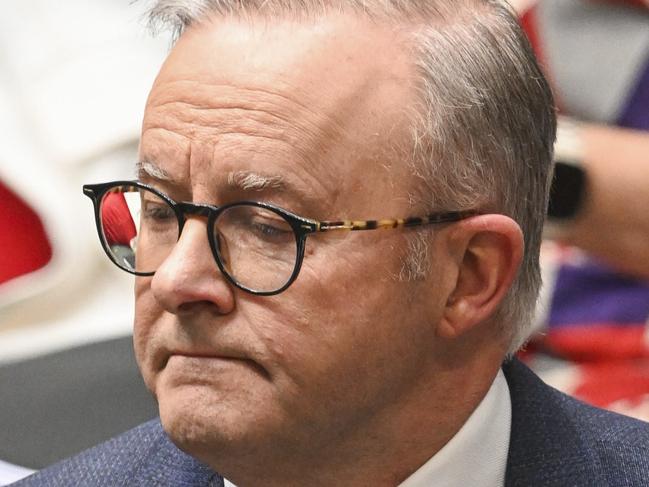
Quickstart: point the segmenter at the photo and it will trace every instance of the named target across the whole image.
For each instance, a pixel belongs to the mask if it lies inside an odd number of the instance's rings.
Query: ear
[[[457,270],[454,287],[447,300],[443,316],[438,328],[438,335],[447,338],[456,338],[491,317],[506,294],[516,275],[523,256],[524,243],[521,229],[515,221],[504,215],[491,214],[477,216],[459,222],[449,234],[448,245],[453,247],[448,249],[454,259]]]

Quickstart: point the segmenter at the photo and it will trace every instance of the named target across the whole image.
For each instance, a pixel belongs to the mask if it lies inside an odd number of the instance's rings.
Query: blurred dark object
[[[560,161],[556,161],[551,189],[548,213],[548,217],[558,219],[569,219],[575,217],[584,199],[586,183],[586,176],[583,169],[574,165]]]
[[[157,416],[157,405],[145,387],[134,359],[131,336],[71,349],[25,361],[0,366],[0,389],[3,393],[0,408],[0,458],[12,463],[38,469],[79,452]]]

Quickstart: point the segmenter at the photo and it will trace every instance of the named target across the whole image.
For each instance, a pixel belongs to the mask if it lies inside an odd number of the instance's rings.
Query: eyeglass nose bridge
[[[179,202],[174,206],[179,219],[180,227],[179,229],[181,232],[188,216],[195,216],[207,218],[209,219],[212,214],[219,209],[209,205],[201,204],[197,204],[189,202]]]

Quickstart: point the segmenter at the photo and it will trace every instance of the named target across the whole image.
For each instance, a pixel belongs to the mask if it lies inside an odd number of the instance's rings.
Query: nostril
[[[176,275],[174,280],[163,279],[157,280],[158,272],[151,280],[151,289],[156,300],[162,308],[173,314],[189,314],[207,311],[214,315],[222,315],[231,312],[234,307],[234,296],[230,285],[220,276],[215,277],[213,273],[207,275],[193,274]]]
[[[228,313],[223,311],[219,308],[219,304],[212,301],[202,300],[203,301],[185,302],[180,304],[176,309],[175,314],[181,315],[186,314],[193,314],[209,312],[211,314],[220,316]]]

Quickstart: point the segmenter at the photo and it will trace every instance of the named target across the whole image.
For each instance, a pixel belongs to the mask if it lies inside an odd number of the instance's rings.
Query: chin
[[[224,430],[228,424],[234,422],[232,410],[224,404],[223,398],[204,387],[198,386],[186,386],[184,387],[157,387],[156,393],[162,425],[169,436],[179,445],[202,445],[208,441],[212,442],[222,435],[228,436]]]
[[[267,443],[272,434],[274,420],[265,413],[269,411],[262,407],[263,401],[243,397],[232,394],[225,397],[208,388],[192,386],[167,389],[159,388],[157,392],[161,422],[164,429],[170,438],[177,447],[214,468],[216,459],[223,460],[234,455],[244,455],[262,444]]]

